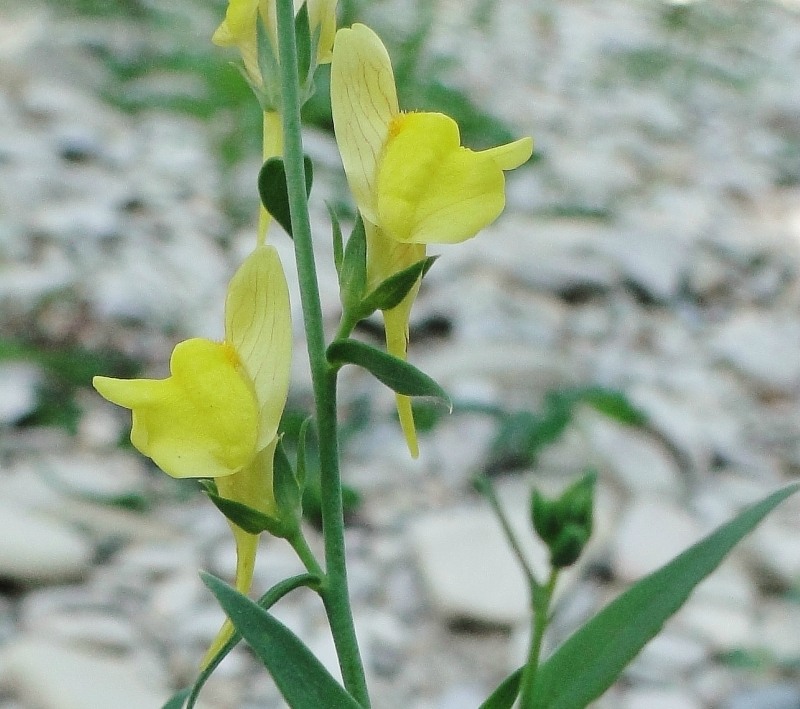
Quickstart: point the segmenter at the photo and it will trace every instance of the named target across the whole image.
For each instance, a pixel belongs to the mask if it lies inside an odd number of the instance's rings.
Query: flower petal
[[[341,29],[336,33],[331,70],[331,106],[337,142],[349,184],[355,200],[365,219],[377,224],[377,208],[374,198],[377,166],[388,135],[390,122],[399,110],[391,62],[386,49],[376,34],[364,25],[356,24],[348,29]]]
[[[225,328],[226,340],[236,351],[242,366],[252,383],[259,412],[257,445],[260,450],[275,438],[287,396],[290,376],[292,344],[292,330],[288,289],[280,259],[274,247],[266,245],[256,248],[240,267],[230,282],[225,305]]]
[[[332,59],[332,54],[336,31],[336,10],[337,0],[308,0],[309,21],[312,34],[319,29],[319,34],[317,54],[317,64],[323,64],[330,63]]]
[[[387,346],[387,352],[399,358],[405,360],[407,356],[408,336],[408,328],[410,311],[419,289],[418,283],[397,307],[383,312]],[[398,415],[410,454],[414,459],[420,455],[410,396],[395,394]]]
[[[500,215],[505,203],[504,180],[501,164],[509,163],[523,151],[510,149],[509,154],[497,149],[475,152],[461,147],[458,126],[450,117],[436,113],[413,113],[401,117],[395,121],[381,161],[378,177],[378,222],[390,237],[406,243],[456,243],[470,238]]]
[[[257,29],[256,25],[259,8],[260,0],[230,0],[226,13],[225,18],[212,36],[212,42],[220,46],[236,46],[240,51],[248,76],[259,86],[262,82],[258,61]]]
[[[275,451],[278,440],[277,436],[267,447],[262,450],[244,469],[233,475],[217,479],[217,489],[221,496],[247,505],[270,515],[276,511],[273,489],[273,464]],[[235,586],[238,591],[244,594],[248,593],[252,584],[255,562],[260,535],[249,533],[229,521],[234,536],[237,559],[236,563]],[[221,648],[233,636],[233,626],[227,618],[223,625],[207,651],[200,667],[206,667]]]
[[[176,346],[170,362],[171,376],[163,380],[122,380],[95,376],[93,383],[98,392],[108,400],[132,410],[133,421],[131,440],[135,447],[172,477],[217,477],[233,474],[253,460],[258,427],[257,405],[249,384],[238,371],[235,353],[225,345],[198,338],[185,341]]]
[[[529,137],[525,137],[512,142],[485,150],[479,152],[485,157],[491,157],[503,171],[511,170],[521,166],[531,157],[533,149],[533,140]]]
[[[426,253],[426,248],[424,244],[403,243],[389,237],[384,232],[366,219],[364,222],[367,246],[367,277],[366,288],[368,293],[372,291],[387,279],[424,258]]]

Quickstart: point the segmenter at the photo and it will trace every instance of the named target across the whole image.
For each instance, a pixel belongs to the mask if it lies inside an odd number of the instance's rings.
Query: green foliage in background
[[[260,144],[261,114],[249,87],[234,64],[235,55],[232,51],[227,57],[210,43],[211,25],[207,37],[198,37],[187,17],[194,3],[202,14],[209,13],[209,4],[191,0],[174,5],[143,2],[139,0],[66,0],[58,5],[58,12],[85,17],[118,18],[131,23],[140,30],[142,39],[134,52],[121,52],[109,44],[92,47],[111,75],[103,93],[110,103],[131,112],[153,109],[164,109],[183,113],[208,122],[223,164],[232,165],[248,155],[258,154]],[[394,63],[399,96],[403,105],[417,109],[441,111],[453,117],[460,125],[465,143],[474,148],[511,141],[516,136],[501,120],[479,107],[465,90],[449,83],[444,77],[456,65],[453,57],[432,55],[427,49],[437,3],[426,0],[417,0],[413,24],[406,32],[383,26]],[[333,131],[329,97],[329,67],[323,66],[316,74],[316,93],[304,106],[303,117],[306,124]],[[366,6],[360,0],[339,3],[340,27],[363,19]],[[214,1],[210,6],[215,18],[224,14],[225,2]],[[485,15],[487,3],[481,4]]]
[[[92,351],[76,346],[53,345],[10,338],[0,338],[0,362],[21,361],[38,364],[45,374],[37,393],[37,403],[35,409],[19,423],[24,426],[44,425],[61,427],[71,434],[76,432],[81,413],[75,398],[79,390],[91,386],[92,376],[98,371],[110,371],[126,377],[135,376],[139,369],[139,364],[119,353],[108,351]]]

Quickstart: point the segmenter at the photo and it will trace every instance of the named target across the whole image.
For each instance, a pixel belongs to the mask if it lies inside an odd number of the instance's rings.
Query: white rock
[[[634,582],[671,560],[700,538],[701,532],[695,520],[676,504],[665,498],[641,498],[633,501],[619,525],[611,554],[614,573],[623,581]]]
[[[721,705],[721,709],[795,709],[800,703],[800,692],[794,683],[777,683],[747,690],[741,690],[737,692]]]
[[[18,262],[14,264],[0,266],[0,302],[7,301],[13,304],[15,310],[29,310],[39,303],[42,298],[48,295],[74,286],[77,279],[76,268],[68,260],[65,255],[52,248],[47,248],[35,263]]]
[[[155,540],[162,544],[174,537],[176,533],[174,527],[165,522],[155,513],[144,514],[101,503],[84,502],[80,500],[63,499],[59,505],[45,508],[50,514],[73,524],[78,528],[84,529],[100,542],[141,540],[146,541]]]
[[[7,424],[13,424],[32,412],[37,404],[37,387],[41,384],[42,373],[38,366],[25,362],[16,362],[11,361],[0,364],[0,425]]]
[[[744,542],[743,547],[747,552],[758,574],[769,583],[778,583],[790,587],[795,584],[800,577],[800,546],[797,542],[798,530],[796,526],[788,526],[768,517]]]
[[[88,653],[71,647],[31,637],[22,637],[4,648],[0,657],[0,683],[28,706],[40,709],[84,709],[106,707],[117,709],[153,709],[162,705],[170,695],[162,678],[146,673],[132,662],[124,659],[113,659],[106,655]]]
[[[613,253],[626,277],[651,297],[659,301],[668,301],[676,296],[684,278],[689,250],[685,243],[676,243],[677,234],[673,233],[652,232],[653,227],[651,223],[641,226],[639,230],[630,230],[617,235],[608,247]]]
[[[108,205],[98,204],[94,200],[86,199],[44,205],[33,217],[31,227],[35,232],[57,240],[72,243],[88,239],[96,249],[97,241],[118,237],[121,233],[122,223],[119,214]]]
[[[632,690],[626,693],[620,705],[621,709],[703,709],[702,703],[694,696],[685,690],[674,688],[643,688]]]
[[[26,482],[26,475],[38,475],[58,492],[64,490],[74,495],[86,498],[110,498],[144,492],[148,483],[147,468],[143,458],[139,454],[114,452],[99,455],[81,452],[52,454],[31,459],[26,466],[18,466],[12,493],[25,501],[24,486]]]
[[[752,647],[755,636],[755,622],[749,610],[708,601],[702,598],[697,600],[691,599],[674,617],[673,622],[684,634],[698,639],[705,643],[713,650],[719,652],[728,652]]]
[[[800,634],[796,631],[800,625],[800,607],[795,603],[778,600],[770,600],[766,606],[761,609],[757,622],[756,639],[754,644],[776,658],[778,662],[792,663],[800,656]]]
[[[708,658],[709,652],[704,642],[670,630],[665,630],[649,642],[626,671],[625,674],[652,681],[663,681],[667,679],[676,678],[702,665]]]
[[[755,609],[757,602],[757,590],[754,582],[738,563],[741,554],[735,549],[731,555],[714,572],[698,585],[693,593],[692,600],[702,599],[717,605],[742,609],[751,612]]]
[[[650,437],[635,429],[619,425],[598,415],[588,417],[587,433],[595,452],[606,461],[609,471],[613,475],[633,494],[658,493],[674,494],[681,489],[683,482],[680,471],[673,457],[660,445]]]
[[[478,706],[486,697],[486,692],[483,688],[471,684],[467,685],[458,685],[450,688],[443,692],[441,696],[436,700],[434,705],[436,709],[463,709],[466,707]]]
[[[132,651],[139,639],[133,625],[121,615],[115,615],[110,612],[90,609],[63,608],[48,614],[32,618],[26,624],[26,631],[34,633],[38,637],[45,637],[71,646],[114,654],[119,654]]]
[[[519,343],[499,343],[493,340],[464,341],[442,351],[415,352],[414,364],[442,384],[448,386],[459,382],[485,378],[509,386],[524,390],[554,387],[568,379],[570,375],[570,363],[563,356],[549,348]]]
[[[0,507],[0,576],[24,584],[61,582],[81,578],[89,571],[93,555],[93,549],[84,536],[78,533],[75,529],[57,521],[26,510],[8,502],[1,502]]]
[[[800,359],[796,356],[800,348],[800,325],[794,316],[762,311],[743,311],[734,316],[717,331],[711,344],[712,349],[715,353],[768,391],[777,392],[789,392],[800,383]]]
[[[418,517],[411,525],[410,534],[419,565],[434,603],[442,614],[451,618],[469,618],[488,623],[512,625],[529,617],[529,597],[524,575],[511,551],[493,514],[485,507],[467,506]],[[513,518],[523,547],[540,570],[546,568],[547,553],[544,545],[535,540],[526,519],[517,510]]]

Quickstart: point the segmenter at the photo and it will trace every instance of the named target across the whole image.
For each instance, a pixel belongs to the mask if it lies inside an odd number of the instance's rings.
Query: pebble
[[[684,483],[678,465],[662,446],[640,431],[634,428],[622,426],[600,416],[592,416],[584,429],[595,454],[605,460],[608,471],[633,495],[656,495],[660,493],[670,494],[681,489]]]
[[[712,342],[712,349],[727,362],[750,378],[768,392],[788,393],[800,385],[800,363],[794,355],[800,348],[800,326],[794,317],[770,312],[746,311],[736,314],[717,331]]]
[[[134,662],[125,658],[113,658],[105,654],[91,653],[54,642],[30,636],[20,638],[5,646],[0,653],[0,684],[27,706],[45,709],[75,709],[79,707],[114,707],[118,709],[151,709],[162,705],[170,695],[162,677],[146,672]]]
[[[90,571],[94,550],[88,539],[73,528],[54,519],[30,512],[5,500],[0,506],[0,577],[25,585],[33,585],[71,581],[83,578]]]
[[[0,426],[14,424],[33,412],[38,403],[37,390],[42,382],[42,373],[38,366],[25,362],[6,362],[0,365],[0,390],[3,394],[0,398]]]
[[[622,709],[702,709],[702,704],[688,692],[680,689],[638,689],[627,692],[620,706]]]
[[[634,500],[622,516],[611,551],[611,567],[618,578],[626,582],[634,582],[670,561],[689,546],[699,540],[701,533],[696,521],[681,507],[663,498],[643,497]]]
[[[627,675],[653,682],[676,679],[699,667],[708,660],[710,652],[707,644],[696,638],[689,637],[687,633],[678,633],[672,626],[658,635],[649,642],[626,671]]]
[[[529,613],[529,596],[524,576],[508,546],[497,521],[489,509],[471,506],[451,509],[441,513],[431,513],[413,520],[409,533],[424,580],[432,601],[444,617],[454,619],[467,619],[504,626],[512,625],[526,619]],[[544,568],[547,556],[544,547],[534,544],[532,534],[525,530],[526,519],[517,512],[515,519],[525,549],[535,560],[540,569]]]
[[[720,709],[798,709],[800,705],[800,687],[794,684],[785,684],[781,683],[737,692],[720,705]]]

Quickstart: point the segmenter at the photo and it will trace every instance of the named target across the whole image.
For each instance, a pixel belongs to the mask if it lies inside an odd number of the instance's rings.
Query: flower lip
[[[343,28],[336,33],[331,70],[331,104],[336,138],[347,178],[356,203],[366,220],[377,223],[377,210],[375,192],[378,167],[392,120],[400,113],[391,61],[384,45],[372,30],[361,24],[355,24],[350,28]]]
[[[497,218],[505,204],[505,184],[503,173],[524,163],[532,154],[532,139],[525,138],[483,151],[473,151],[462,146],[457,123],[444,114],[424,112],[400,112],[391,63],[384,45],[372,29],[355,23],[351,28],[340,29],[335,38],[331,75],[331,101],[336,137],[345,170],[355,201],[365,220],[374,224],[392,238],[403,243],[455,243],[470,238]]]
[[[170,377],[160,380],[144,379],[126,380],[95,376],[93,383],[98,392],[108,400],[132,411],[131,441],[135,447],[173,477],[222,477],[238,472],[250,463],[257,454],[274,440],[287,395],[291,362],[292,336],[288,290],[277,252],[272,246],[260,246],[247,258],[231,280],[226,303],[226,340],[221,343],[199,338],[183,341],[175,347],[170,362]]]
[[[137,379],[125,380],[96,376],[92,384],[103,397],[132,411],[131,442],[140,452],[149,457],[164,471],[174,477],[217,477],[233,474],[247,465],[256,453],[258,410],[250,383],[230,360],[226,346],[209,340],[197,338],[178,343],[170,361],[170,376],[162,380]]]

